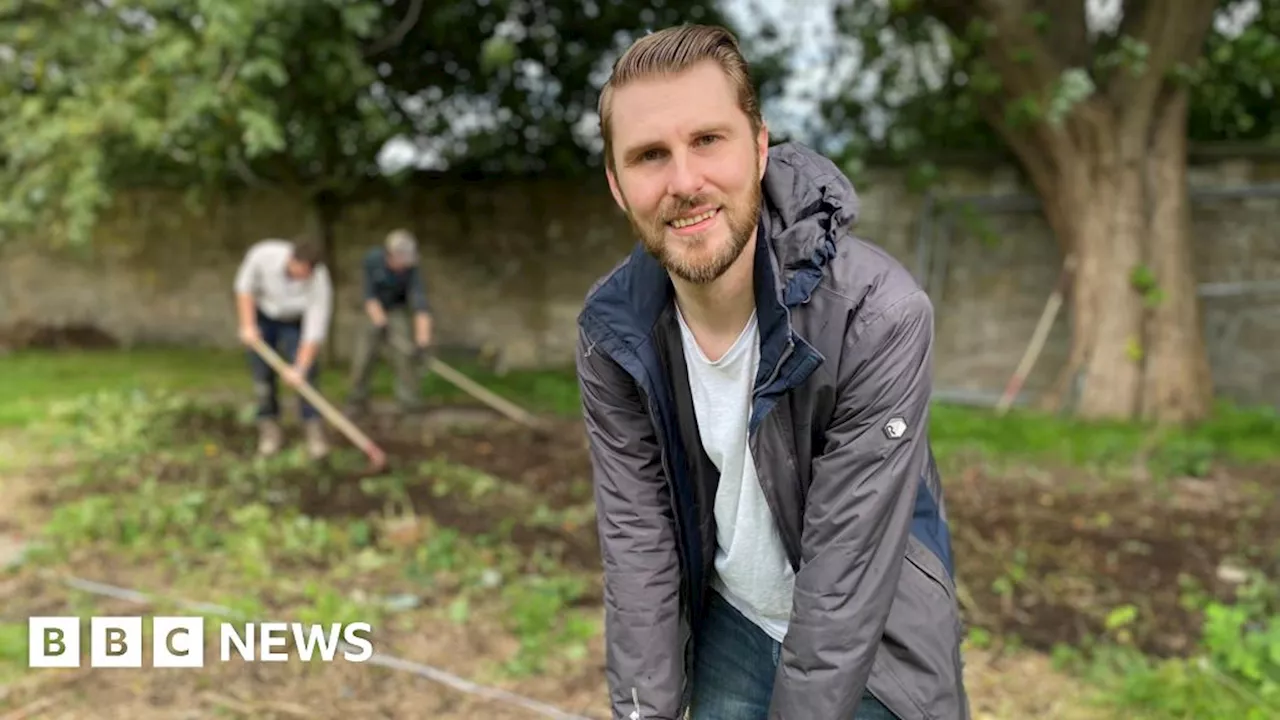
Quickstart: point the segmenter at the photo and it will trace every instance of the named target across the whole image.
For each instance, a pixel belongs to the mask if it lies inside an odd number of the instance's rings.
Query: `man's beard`
[[[753,184],[748,198],[741,204],[724,204],[720,211],[729,228],[729,242],[708,258],[684,257],[714,241],[705,234],[683,238],[667,239],[668,221],[701,205],[708,205],[710,198],[704,195],[682,198],[672,207],[663,210],[652,224],[642,225],[631,211],[627,212],[628,219],[647,251],[671,274],[690,284],[705,285],[717,280],[739,257],[757,226],[762,198],[761,190],[758,184]],[[686,244],[685,253],[672,249],[672,244]]]

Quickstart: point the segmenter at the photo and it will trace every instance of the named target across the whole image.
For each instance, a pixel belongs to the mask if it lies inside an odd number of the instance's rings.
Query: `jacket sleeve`
[[[408,294],[411,307],[415,313],[429,314],[431,310],[426,291],[426,285],[421,266],[415,266],[410,272],[408,286]]]
[[[928,457],[927,430],[932,368],[933,308],[924,292],[915,290],[847,334],[839,367],[835,407],[822,452],[814,458],[802,539],[802,565],[797,574],[792,618],[777,671],[770,720],[851,719],[867,684],[902,570],[917,491]]]
[[[632,695],[639,700],[640,717],[650,720],[677,720],[683,685],[683,656],[680,639],[680,574],[670,497],[655,431],[635,382],[617,364],[587,343],[580,333],[577,358],[580,389],[592,465],[600,548],[604,570],[606,670],[613,720],[627,720],[636,708]]]
[[[362,302],[366,303],[371,300],[377,300],[374,285],[374,271],[379,260],[375,253],[371,251],[362,259],[361,270]]]

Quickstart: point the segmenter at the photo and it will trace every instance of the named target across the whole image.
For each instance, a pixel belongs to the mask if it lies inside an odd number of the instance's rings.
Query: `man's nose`
[[[688,153],[675,153],[669,166],[670,172],[668,192],[673,195],[687,197],[698,195],[704,186],[703,174],[696,159]]]

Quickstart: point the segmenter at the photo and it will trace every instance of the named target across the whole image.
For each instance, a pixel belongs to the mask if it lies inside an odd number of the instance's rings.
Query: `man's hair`
[[[635,41],[615,63],[610,77],[603,87],[599,100],[599,120],[606,166],[613,170],[611,127],[611,104],[613,92],[633,81],[658,75],[680,73],[703,61],[712,60],[721,68],[736,91],[739,107],[749,118],[753,133],[758,133],[763,124],[760,105],[748,64],[742,54],[736,37],[724,27],[686,24],[657,31]]]
[[[412,262],[417,259],[417,241],[413,233],[406,229],[400,228],[390,232],[385,241],[385,248],[390,255]]]
[[[292,239],[292,258],[313,268],[321,264],[323,259],[322,248],[318,240],[310,234],[302,234]]]

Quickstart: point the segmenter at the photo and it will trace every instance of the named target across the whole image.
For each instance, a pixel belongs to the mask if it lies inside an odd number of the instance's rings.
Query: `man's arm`
[[[424,347],[430,343],[432,326],[431,312],[420,267],[415,266],[410,273],[408,293],[410,306],[414,314],[415,343]]]
[[[680,638],[679,565],[670,499],[655,431],[634,382],[618,365],[599,353],[580,333],[578,352],[578,375],[592,462],[600,546],[604,568],[606,623],[606,675],[610,691],[611,718],[625,720],[635,708],[632,694],[639,700],[640,716],[648,720],[677,720],[683,684],[683,650]]]
[[[333,291],[329,275],[325,266],[317,266],[314,272],[310,301],[303,317],[301,338],[297,356],[294,365],[299,374],[305,376],[315,359],[320,345],[326,337],[332,313]]]
[[[248,337],[250,329],[256,330],[256,307],[254,293],[260,272],[257,245],[247,251],[238,268],[233,283],[233,291],[235,295],[238,327],[242,338]]]
[[[927,430],[932,371],[933,309],[925,293],[915,290],[849,334],[839,372],[838,395],[831,424],[827,430],[825,451],[813,461],[812,479],[807,498],[802,546],[803,564],[796,578],[793,612],[777,675],[770,720],[851,718],[868,681],[902,570],[917,491],[928,457]]]
[[[384,309],[376,296],[374,288],[374,273],[377,263],[381,262],[379,255],[372,251],[364,257],[361,266],[363,303],[366,314],[374,325],[381,327],[385,326],[387,321]]]

